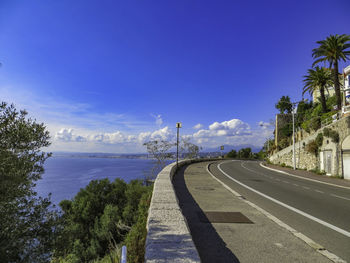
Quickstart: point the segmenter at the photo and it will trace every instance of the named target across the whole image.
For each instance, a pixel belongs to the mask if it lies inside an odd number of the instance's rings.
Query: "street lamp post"
[[[182,126],[181,122],[177,122],[176,124],[177,132],[177,157],[176,164],[176,168],[178,168],[178,160],[179,144],[179,128],[183,127]]]
[[[293,105],[292,111],[293,127],[293,170],[296,170],[296,163],[295,148],[295,128],[294,113],[294,103]]]
[[[306,100],[301,100],[303,101],[295,102],[286,102],[292,105],[292,114],[293,130],[293,170],[296,170],[296,162],[295,145],[295,117],[294,117],[295,115],[294,110],[296,109],[295,106],[296,105],[301,102],[304,101],[308,101]]]

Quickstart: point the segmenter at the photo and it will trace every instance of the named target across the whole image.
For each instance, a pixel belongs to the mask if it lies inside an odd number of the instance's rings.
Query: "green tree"
[[[325,95],[325,89],[328,89],[328,87],[332,86],[334,82],[333,83],[332,75],[330,70],[325,68],[321,68],[317,66],[315,69],[309,69],[308,71],[308,75],[305,75],[303,81],[304,81],[303,96],[307,91],[311,94],[316,90],[320,90],[320,100],[322,107],[323,114],[327,112],[326,98]]]
[[[282,96],[275,106],[275,108],[279,110],[280,112],[280,114],[289,113],[293,112],[292,111],[292,105],[289,96]]]
[[[121,244],[133,225],[137,222],[139,215],[138,207],[141,199],[144,194],[150,192],[151,187],[143,186],[141,181],[134,180],[127,184],[121,179],[117,179],[112,183],[106,178],[101,180],[92,180],[85,188],[80,190],[73,200],[65,200],[60,203],[63,213],[61,220],[62,227],[57,238],[55,245],[53,262],[60,262],[65,260],[69,262],[87,262],[105,257]]]
[[[329,68],[333,68],[333,79],[336,97],[337,97],[337,107],[339,111],[341,108],[341,95],[340,91],[339,70],[339,61],[345,61],[349,59],[350,53],[350,35],[343,34],[341,35],[335,34],[337,35],[331,35],[324,40],[319,41],[315,42],[320,46],[312,50],[312,55],[315,60],[313,66],[321,62],[329,62]]]
[[[50,251],[53,245],[55,226],[57,217],[57,213],[52,209],[50,199],[49,198],[36,197],[37,194],[34,189],[35,182],[40,179],[44,170],[43,166],[44,162],[50,155],[41,151],[41,148],[49,145],[49,134],[44,124],[39,124],[34,120],[27,117],[27,112],[23,110],[19,111],[12,105],[2,102],[0,106],[0,219],[0,257],[2,262],[48,262],[51,255]]]
[[[238,158],[241,158],[246,159],[251,158],[253,153],[252,152],[251,148],[249,147],[245,148],[243,148],[239,150],[237,156],[238,154]]]
[[[233,150],[230,151],[226,156],[226,157],[231,158],[237,158],[237,151],[233,149]]]

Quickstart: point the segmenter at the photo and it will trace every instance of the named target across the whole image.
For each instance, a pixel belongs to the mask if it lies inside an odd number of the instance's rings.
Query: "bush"
[[[324,128],[323,131],[324,136],[329,137],[330,135],[330,131],[332,131],[328,128]]]
[[[280,128],[280,133],[282,137],[288,137],[292,136],[293,132],[293,125],[290,123],[287,124]]]
[[[53,262],[59,262],[63,261],[72,262],[86,262],[103,258],[112,252],[115,247],[122,242],[130,229],[137,221],[139,217],[139,203],[143,196],[151,191],[151,187],[142,185],[142,181],[134,180],[127,184],[122,179],[117,179],[112,183],[107,179],[101,180],[93,180],[85,188],[80,190],[73,200],[64,200],[60,203],[63,213],[61,218],[62,228],[56,242],[54,250],[54,258]]]
[[[310,128],[315,131],[316,131],[321,128],[321,118],[317,116],[313,118],[312,118],[309,123]]]
[[[339,133],[337,131],[331,130],[329,136],[331,138],[332,142],[337,143],[339,142]]]
[[[340,137],[339,139],[339,134],[338,132],[328,128],[324,128],[323,131],[324,135],[327,137],[331,138],[332,142],[337,143],[339,143]]]
[[[289,140],[288,138],[284,138],[280,140],[278,144],[279,148],[282,149],[283,149],[289,146]]]
[[[228,158],[237,158],[237,154],[236,150],[232,150],[225,156]]]
[[[319,133],[316,138],[315,141],[318,147],[321,147],[323,143],[323,133]]]
[[[306,151],[307,151],[317,156],[319,147],[316,141],[317,140],[312,140],[311,142],[306,145]]]
[[[144,263],[145,245],[146,237],[147,233],[146,226],[148,214],[148,210],[150,205],[152,195],[151,191],[147,193],[143,194],[138,207],[138,216],[136,224],[133,225],[125,240],[125,244],[127,247],[127,261],[135,263]]]

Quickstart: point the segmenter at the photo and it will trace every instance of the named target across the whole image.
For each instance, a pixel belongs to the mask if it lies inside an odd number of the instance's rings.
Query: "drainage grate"
[[[200,222],[205,223],[243,223],[252,224],[254,223],[241,213],[239,212],[197,212]]]

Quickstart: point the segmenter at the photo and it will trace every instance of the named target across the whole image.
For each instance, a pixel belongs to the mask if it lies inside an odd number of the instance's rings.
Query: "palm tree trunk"
[[[326,101],[324,89],[322,86],[320,89],[320,99],[323,113],[326,113],[327,111]]]
[[[334,63],[334,73],[333,71],[334,77],[334,84],[335,92],[337,100],[337,109],[340,110],[341,110],[341,99],[340,86],[339,82],[338,67],[338,63],[337,59]]]

